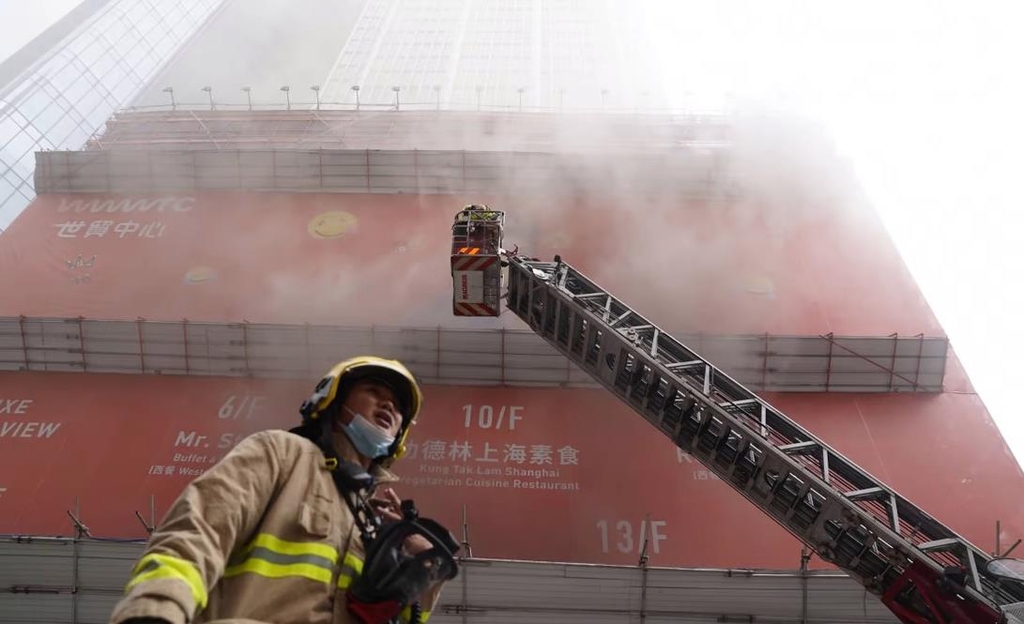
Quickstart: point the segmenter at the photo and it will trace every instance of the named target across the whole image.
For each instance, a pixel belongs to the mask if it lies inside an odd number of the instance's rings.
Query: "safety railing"
[[[45,371],[314,379],[339,359],[353,354],[372,353],[402,359],[427,384],[595,387],[593,380],[531,331],[502,329],[477,330],[448,328],[352,327],[135,320],[94,320],[79,318],[0,317],[0,371]],[[761,391],[798,392],[942,392],[948,345],[947,338],[918,336],[862,337],[680,334],[680,339],[693,346],[709,360],[748,387]]]
[[[671,157],[640,156],[621,162],[613,158],[577,159],[549,153],[529,153],[402,150],[227,150],[205,151],[168,149],[142,152],[126,151],[41,152],[36,154],[35,186],[37,193],[117,193],[175,191],[283,191],[288,192],[458,194],[563,196],[580,192],[615,192],[623,195],[642,190],[676,197],[736,199],[741,191],[708,156],[691,155]]]
[[[506,621],[556,622],[569,621],[642,621],[645,616],[660,621],[675,620],[733,622],[845,622],[851,624],[883,624],[897,621],[888,611],[847,576],[836,571],[800,569],[783,570],[684,568],[649,565],[645,557],[639,565],[606,565],[472,558],[462,559],[458,576],[447,585],[430,621],[476,623],[493,622],[496,614],[502,614]],[[14,537],[0,538],[0,583],[7,591],[0,593],[0,612],[12,622],[23,624],[50,623],[105,624],[142,549],[142,543],[82,538]]]
[[[407,111],[385,114],[362,111],[326,110],[216,111],[188,110],[184,111],[119,112],[107,121],[104,128],[88,144],[88,149],[151,149],[169,145],[190,149],[226,149],[259,146],[322,147],[336,149],[396,149],[498,151],[616,153],[646,153],[671,150],[730,148],[737,130],[734,120],[724,117],[689,115],[611,116],[594,114],[566,115],[516,112],[496,113],[466,111]]]

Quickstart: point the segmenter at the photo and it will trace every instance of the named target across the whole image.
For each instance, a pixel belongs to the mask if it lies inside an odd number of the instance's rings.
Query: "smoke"
[[[809,58],[805,49],[772,35],[758,20],[765,20],[797,38],[799,27],[784,27],[789,17],[772,10],[736,19],[729,9],[710,9],[700,3],[637,3],[634,46],[614,45],[647,85],[628,72],[600,77],[612,82],[607,113],[434,111],[326,112],[272,128],[275,139],[292,136],[298,149],[464,151],[470,167],[486,181],[451,183],[445,194],[419,197],[415,229],[394,222],[396,232],[352,232],[352,238],[381,240],[380,247],[357,258],[325,252],[314,265],[278,267],[261,276],[265,298],[243,305],[247,316],[315,322],[387,323],[473,327],[522,327],[515,318],[453,319],[450,308],[450,282],[446,262],[451,215],[465,202],[487,202],[507,212],[506,248],[518,243],[522,253],[547,258],[557,253],[658,324],[672,331],[727,333],[877,333],[920,329],[890,301],[869,321],[833,311],[873,299],[879,291],[913,292],[896,256],[878,239],[879,225],[840,149],[828,140],[826,129],[807,120],[822,108],[813,88],[828,78],[829,68]],[[216,38],[211,27],[170,70],[164,84],[186,79],[201,102],[200,83],[214,80],[214,100],[245,104],[240,87],[262,72],[253,94],[257,103],[286,102],[278,87],[291,83],[293,100],[308,108],[313,94],[305,89],[347,61],[331,57],[349,36],[343,31],[326,38],[321,29],[296,39],[296,24],[326,11],[323,1],[305,0],[298,5],[273,1],[257,7],[230,4],[220,22],[239,24],[234,42]],[[249,227],[246,238],[218,243],[240,272],[246,254],[280,239],[281,233],[270,221]],[[243,132],[210,116],[201,129],[221,138],[220,148],[245,147]],[[379,66],[366,65],[365,78],[380,88],[395,40],[383,25]],[[528,88],[526,105],[552,105],[552,90]],[[686,114],[651,114],[652,102],[674,106]],[[610,3],[612,14],[627,18],[634,9],[626,3]],[[443,89],[445,98],[466,86],[455,77]],[[147,101],[163,103],[166,97],[155,85]],[[802,34],[805,40],[824,45],[824,34]],[[460,72],[476,62],[467,47]],[[606,97],[592,89],[591,110]],[[577,83],[589,89],[597,83],[581,77]],[[700,114],[707,109],[728,110],[728,114]],[[836,69],[851,70],[849,55]],[[574,103],[591,96],[569,93]],[[379,217],[360,213],[361,224]],[[486,98],[498,97],[489,85]],[[341,3],[350,11],[360,3]]]
[[[820,319],[808,330],[806,311],[787,317],[786,311],[816,306],[814,291],[830,276],[821,266],[803,266],[809,258],[838,265],[837,254],[855,253],[869,219],[849,174],[819,127],[782,116],[752,113],[675,119],[655,116],[434,113],[323,114],[320,119],[338,132],[325,132],[321,144],[294,144],[306,154],[220,158],[201,153],[194,162],[211,164],[202,177],[233,176],[235,159],[258,162],[278,176],[310,176],[310,147],[360,149],[384,145],[395,150],[421,149],[420,180],[412,179],[413,165],[389,164],[387,150],[380,153],[378,166],[443,192],[406,195],[260,193],[243,219],[238,205],[248,202],[244,194],[225,193],[226,211],[207,204],[198,214],[189,253],[194,264],[217,266],[224,274],[220,287],[206,296],[220,301],[225,314],[282,322],[435,325],[481,328],[522,326],[513,318],[456,320],[451,313],[451,286],[447,263],[452,215],[466,203],[486,203],[507,212],[506,248],[518,246],[522,254],[544,258],[558,254],[658,324],[672,331],[742,333],[827,331]],[[319,240],[298,229],[321,213],[349,212],[358,224],[337,240]],[[243,147],[227,134],[230,123],[213,114],[192,122],[197,137],[211,131],[224,149]],[[444,149],[464,171],[433,180],[429,156]],[[114,145],[135,130],[115,127],[105,140]],[[203,240],[204,232],[231,232],[215,241]],[[783,287],[789,287],[785,311],[778,307]],[[254,278],[262,286],[257,301],[251,295]],[[464,185],[482,189],[479,193],[465,192]]]
[[[250,101],[242,88],[247,87],[256,109],[283,109],[289,100],[307,107],[316,97],[309,87],[321,84],[334,63],[358,18],[366,0],[261,0],[257,2],[225,2],[222,10],[182,50],[131,105],[144,108],[161,107],[170,104],[170,95],[162,90],[172,86],[178,106],[201,108],[208,106],[211,95],[219,110],[244,110]],[[289,86],[288,96],[280,89]],[[211,87],[209,95],[201,89]]]
[[[410,301],[424,300],[432,293],[446,293],[447,317],[451,315],[451,298],[446,261],[450,245],[446,220],[436,208],[438,218],[412,218],[408,211],[402,210],[395,215],[394,236],[384,240],[374,239],[373,232],[363,234],[358,228],[350,234],[352,246],[359,249],[354,254],[346,250],[347,245],[338,245],[336,253],[326,250],[319,265],[300,272],[287,265],[266,278],[268,312],[274,316],[284,315],[296,322],[355,325],[407,325]],[[387,215],[359,212],[361,221],[387,219]],[[435,301],[423,309],[426,314],[438,314]],[[411,227],[402,227],[402,221],[408,222]]]
[[[521,190],[499,197],[496,206],[508,211],[507,247],[518,244],[522,253],[548,259],[556,253],[663,327],[676,331],[764,332],[797,328],[773,325],[780,315],[765,314],[765,307],[775,305],[773,283],[792,279],[789,273],[808,269],[796,264],[806,253],[791,247],[813,230],[832,237],[862,212],[848,197],[849,177],[818,128],[793,120],[742,115],[731,118],[693,119],[676,125],[645,117],[548,118],[552,130],[543,136],[537,131],[530,139],[550,150],[541,176],[534,171],[526,183],[520,169],[510,164],[506,178],[495,181],[498,188]],[[522,140],[513,130],[519,116],[491,116],[483,144],[494,147],[503,135],[518,146]],[[473,145],[472,135],[441,138],[427,134],[422,140],[448,140]],[[472,115],[464,130],[474,127]]]

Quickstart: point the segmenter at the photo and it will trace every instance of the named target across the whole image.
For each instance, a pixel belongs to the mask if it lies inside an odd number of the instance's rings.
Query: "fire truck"
[[[551,261],[541,261],[501,249],[505,213],[474,204],[456,214],[451,259],[455,315],[500,316],[500,300],[532,330],[629,407],[816,553],[823,560],[841,569],[871,592],[902,622],[909,624],[1024,624],[1024,560],[992,556],[972,544],[765,401],[557,256]],[[500,294],[502,265],[508,268],[506,293]]]

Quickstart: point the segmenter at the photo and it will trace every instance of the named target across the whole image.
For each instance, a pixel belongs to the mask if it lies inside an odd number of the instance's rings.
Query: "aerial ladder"
[[[900,621],[909,624],[1024,624],[1024,561],[989,555],[948,528],[635,311],[556,255],[552,263],[507,253],[507,307],[542,338],[674,442],[829,563],[841,569],[879,598]]]

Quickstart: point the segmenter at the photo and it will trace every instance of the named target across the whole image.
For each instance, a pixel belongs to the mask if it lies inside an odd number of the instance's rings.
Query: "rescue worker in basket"
[[[490,209],[487,205],[469,204],[456,214],[453,226],[453,244],[455,248],[453,252],[457,253],[461,246],[480,246],[484,248],[486,253],[495,254],[500,252],[498,239],[499,235],[499,227],[495,220],[500,216],[498,212]],[[485,232],[478,232],[478,228],[486,224]]]
[[[422,394],[411,372],[398,361],[363,355],[337,364],[326,374],[300,408],[303,424],[288,431],[268,430],[249,435],[216,464],[186,487],[151,535],[143,555],[133,569],[123,597],[113,610],[111,624],[186,624],[190,622],[304,624],[426,622],[444,583],[458,574],[454,554],[460,547],[450,532],[436,522],[418,516],[412,501],[401,501],[390,487],[378,494],[377,487],[398,480],[387,468],[406,451],[405,442],[422,404]]]

